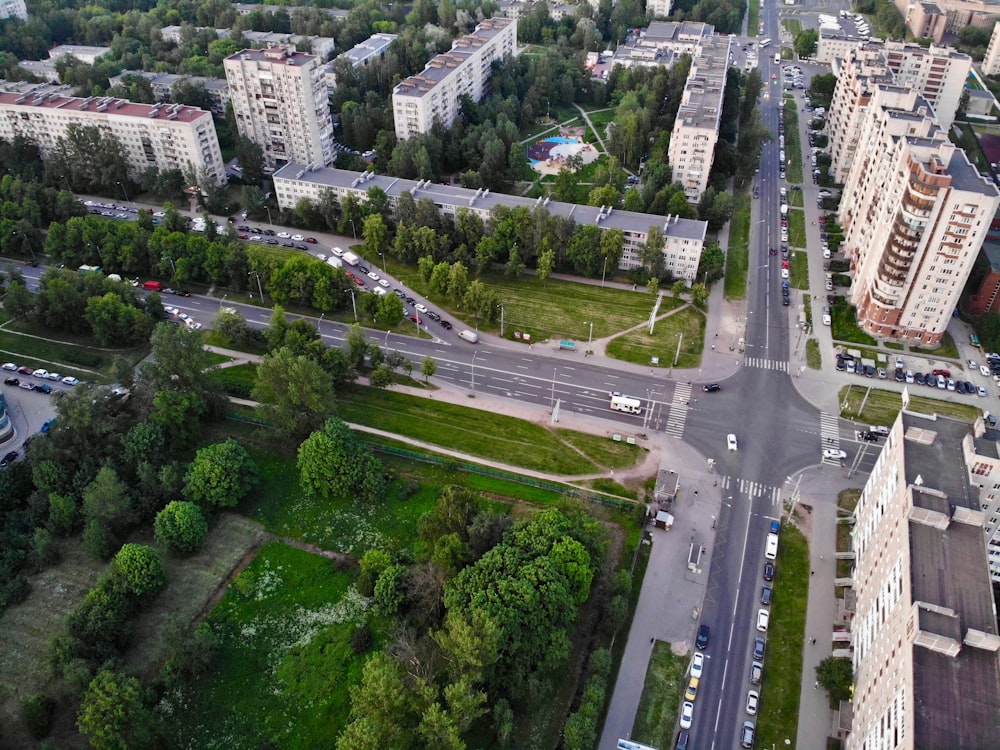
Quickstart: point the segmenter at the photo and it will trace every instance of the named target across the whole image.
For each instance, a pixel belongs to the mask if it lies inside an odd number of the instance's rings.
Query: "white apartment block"
[[[93,64],[99,59],[111,51],[111,47],[106,47],[75,45],[59,45],[49,50],[48,56],[50,60],[55,61],[63,57],[71,56],[84,63]]]
[[[908,750],[918,748],[994,748],[1000,733],[1000,649],[993,594],[983,541],[985,520],[976,492],[969,489],[962,445],[969,425],[945,418],[911,414],[904,410],[897,418],[856,506],[852,536],[854,561],[853,580],[856,602],[851,631],[855,682],[847,750]]]
[[[0,0],[0,18],[7,18],[16,17],[22,20],[28,20],[28,15],[25,0]]]
[[[841,59],[833,60],[833,71],[838,77],[830,110],[827,131],[831,142],[832,173],[837,183],[845,182],[856,152],[859,120],[864,113],[874,84],[891,84],[916,90],[933,108],[933,113],[943,129],[949,128],[953,122],[965,82],[971,68],[971,58],[946,47],[931,46],[928,50],[914,43],[871,41],[858,44]]]
[[[356,172],[331,168],[312,168],[299,164],[289,164],[274,174],[275,194],[280,208],[294,208],[302,198],[319,203],[328,193],[341,202],[349,196],[366,202],[370,188],[383,190],[393,211],[401,194],[408,193],[417,201],[428,199],[434,202],[441,214],[453,219],[460,211],[469,211],[488,221],[494,208],[501,206],[545,210],[550,214],[573,219],[577,225],[594,225],[604,229],[621,229],[624,236],[623,251],[619,265],[620,270],[628,270],[641,266],[641,252],[652,228],[659,227],[664,235],[664,268],[674,276],[693,283],[696,278],[707,230],[706,222],[685,219],[571,204],[538,198],[534,199],[423,181],[409,180],[367,172]]]
[[[994,184],[979,174],[964,152],[948,140],[946,132],[936,124],[930,105],[911,89],[876,85],[861,124],[856,155],[846,181],[840,209],[840,221],[845,230],[844,252],[851,261],[853,276],[849,299],[857,308],[859,327],[875,337],[899,340],[930,348],[939,345],[1000,202],[1000,194]]]
[[[294,48],[281,46],[262,50],[245,50],[224,59],[224,67],[229,84],[231,100],[239,133],[262,146],[268,166],[296,162],[322,166],[331,163],[334,158],[332,121],[328,103],[328,93],[322,67],[315,56],[297,52]]]
[[[671,66],[681,54],[695,55],[701,43],[714,37],[714,27],[708,24],[691,21],[677,22],[655,21],[650,23],[646,29],[641,30],[638,36],[633,42],[620,45],[614,51],[611,66],[621,65],[625,67],[642,66],[646,67]]]
[[[984,75],[991,76],[1000,74],[1000,23],[996,23],[993,27],[991,38],[982,64],[982,71]]]
[[[994,582],[1000,583],[1000,433],[994,428],[989,428],[982,418],[977,418],[973,430],[964,437],[962,445],[964,463],[967,469],[967,479],[971,491],[978,491],[979,508],[985,516],[984,531],[987,548],[987,557],[991,577]]]
[[[109,83],[113,86],[121,84],[126,76],[138,76],[146,79],[150,82],[154,98],[159,102],[170,102],[173,88],[177,83],[186,82],[204,89],[211,103],[211,111],[218,117],[224,117],[230,98],[228,82],[224,79],[172,74],[166,74],[132,70],[124,70],[117,75],[110,78]]]
[[[516,55],[517,22],[512,19],[494,17],[480,23],[472,33],[454,41],[451,50],[432,58],[421,73],[408,77],[395,87],[392,97],[395,130],[398,139],[404,140],[414,135],[429,132],[435,121],[439,121],[447,128],[460,115],[460,98],[465,95],[478,102],[487,92],[492,63]]]
[[[162,170],[180,170],[188,174],[194,169],[203,170],[218,182],[225,181],[225,169],[211,113],[197,108],[179,105],[157,105],[139,104],[111,97],[72,97],[59,92],[42,90],[34,93],[0,92],[0,139],[10,140],[20,134],[38,145],[44,159],[48,157],[72,124],[100,128],[105,134],[112,135],[122,146],[133,178],[152,167]]]
[[[647,0],[646,7],[646,17],[653,19],[659,18],[664,19],[670,15],[672,7],[672,0]]]
[[[359,71],[372,64],[384,58],[393,42],[399,37],[395,34],[378,33],[361,42],[326,65],[325,70],[327,85],[331,92],[337,85],[334,69],[334,62],[338,59],[343,58],[349,61],[354,69]]]
[[[727,36],[712,36],[703,39],[696,49],[671,136],[668,155],[674,182],[682,184],[689,202],[697,202],[706,189],[717,142],[732,40]]]

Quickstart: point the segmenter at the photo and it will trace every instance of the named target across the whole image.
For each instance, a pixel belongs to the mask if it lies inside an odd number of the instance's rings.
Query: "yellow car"
[[[684,696],[687,701],[694,701],[696,698],[700,681],[699,678],[691,678],[689,682]]]

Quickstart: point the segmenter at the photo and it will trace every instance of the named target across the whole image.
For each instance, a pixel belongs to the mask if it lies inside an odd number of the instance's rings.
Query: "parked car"
[[[755,723],[752,721],[745,721],[742,728],[741,735],[741,747],[746,748],[752,748],[753,746],[755,734]]]
[[[682,705],[682,710],[679,724],[682,729],[690,729],[693,722],[693,711],[694,707],[691,702],[684,702]]]
[[[13,363],[7,362],[2,365],[2,370],[13,371],[18,371],[18,366]]]
[[[745,710],[748,715],[756,715],[758,709],[759,699],[759,693],[754,690],[750,690],[747,695]]]
[[[5,385],[14,386],[19,386],[21,381],[17,378],[11,377],[7,377],[9,378],[5,378],[4,383]]]
[[[690,670],[690,676],[699,679],[702,677],[705,658],[703,653],[696,651],[693,655]]]
[[[6,454],[0,460],[0,468],[6,467],[18,459],[19,455],[16,451],[11,451]]]
[[[769,624],[769,611],[763,608],[758,610],[756,625],[757,630],[761,632],[766,632]]]
[[[773,562],[769,561],[765,563],[763,570],[763,579],[768,582],[770,582],[774,580],[776,570],[775,566]]]
[[[75,386],[79,383],[78,379],[72,376],[67,376],[62,379],[62,383],[66,385]]]
[[[35,389],[35,385],[30,382],[25,380],[19,383],[19,387],[25,390],[32,391]]]
[[[710,628],[708,625],[702,624],[699,628],[696,640],[696,647],[700,650],[704,650],[706,649],[710,639]]]
[[[754,660],[763,661],[766,645],[766,641],[763,637],[755,637],[752,651]]]
[[[53,391],[52,387],[46,383],[36,384],[33,390],[41,392],[47,395],[52,393]]]
[[[749,680],[751,684],[759,685],[762,679],[763,663],[754,661],[751,666]]]

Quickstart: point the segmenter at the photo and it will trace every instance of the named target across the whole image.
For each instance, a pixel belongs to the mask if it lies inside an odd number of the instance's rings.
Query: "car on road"
[[[382,287],[385,288],[389,288],[390,284],[387,280],[383,278],[378,280],[378,284]]]
[[[772,598],[772,588],[769,586],[763,586],[761,592],[760,603],[766,606],[770,606]]]
[[[163,307],[165,312],[171,315],[177,316],[180,314],[180,310],[173,306],[168,306]]]
[[[826,458],[842,460],[847,458],[847,454],[844,450],[828,448],[823,450],[822,454],[823,458]]]
[[[763,579],[768,582],[774,581],[775,571],[775,566],[773,562],[769,561],[765,563],[763,570]]]
[[[693,711],[694,707],[692,702],[684,702],[682,705],[681,715],[679,724],[682,729],[690,729],[693,722]]]
[[[980,365],[979,369],[982,374],[986,377],[990,377],[991,373],[989,367],[986,365]]]
[[[422,304],[418,303],[414,305],[414,306],[417,311],[421,313],[426,313],[428,312],[428,308]]]
[[[769,621],[769,614],[768,610],[763,608],[758,611],[756,625],[757,630],[761,632],[767,632]]]
[[[690,670],[691,677],[700,679],[702,677],[705,658],[703,653],[696,651],[693,655]]]
[[[360,278],[356,276],[351,277],[355,284],[359,286],[364,286],[364,281]]]
[[[864,441],[873,442],[878,441],[881,436],[875,432],[867,431],[860,431],[858,434],[860,439]]]
[[[449,321],[442,319],[443,320],[439,321],[441,326],[445,328],[447,330],[452,330],[453,326],[453,324]]]
[[[675,750],[688,750],[689,743],[690,739],[690,734],[686,731],[681,731],[678,736],[675,746]]]
[[[360,265],[359,267],[358,265],[358,270],[363,274],[367,275],[368,274],[370,269],[369,270],[366,266]]]
[[[752,748],[755,735],[755,723],[752,721],[745,721],[742,727],[741,736],[741,747],[746,748]]]
[[[822,316],[822,320],[823,324],[827,326],[831,326],[832,324],[832,319],[830,314],[823,314]]]
[[[418,315],[413,314],[413,315],[408,316],[408,320],[415,323],[415,324],[420,325],[421,321]]]
[[[781,268],[781,279],[785,279],[789,278],[789,269],[785,268]]]
[[[35,385],[27,380],[19,382],[19,387],[25,390],[32,391],[35,389]]]
[[[763,669],[763,665],[761,662],[753,661],[751,667],[749,676],[749,680],[751,684],[759,685],[761,682]]]
[[[317,241],[318,242],[316,238],[311,236],[305,238],[305,242],[309,243],[310,244],[317,244]]]
[[[291,239],[294,241],[304,241],[305,239],[304,235],[298,234],[294,234],[296,235],[292,235]]]
[[[380,276],[374,271],[369,271],[366,275],[368,276],[367,277],[374,281],[378,281],[380,280]]]
[[[731,433],[727,435],[727,449],[730,451],[738,451],[738,444],[736,435]]]
[[[696,640],[696,647],[700,650],[704,650],[706,649],[710,639],[710,628],[708,625],[702,624],[699,628]]]
[[[32,372],[32,376],[38,378],[43,379],[47,377],[48,371],[44,369],[39,368]]]
[[[699,678],[692,677],[689,681],[684,695],[685,699],[692,702],[696,700],[700,682]]]
[[[6,467],[18,459],[19,455],[16,451],[11,451],[6,454],[0,460],[0,468]]]
[[[755,660],[761,661],[763,660],[766,647],[766,640],[762,637],[757,636],[754,640],[753,649],[752,653]]]
[[[43,423],[40,429],[42,433],[48,433],[52,428],[52,426],[57,422],[56,418],[52,418]]]
[[[703,386],[703,392],[716,392],[721,390],[720,384],[716,383],[708,384]]]
[[[277,237],[278,237],[282,239],[287,239],[291,238],[291,234],[287,232],[283,231],[277,233]]]
[[[982,397],[986,397],[987,393],[986,389],[982,386],[978,386],[977,391],[979,396]]]
[[[9,363],[3,363],[2,368],[3,370],[12,371],[18,371],[18,366],[14,363],[7,362]]]
[[[750,690],[747,695],[745,710],[748,715],[756,715],[758,709],[759,699],[759,693],[754,690]]]
[[[5,385],[14,386],[19,386],[21,381],[17,378],[11,377],[7,377],[9,378],[5,378],[4,383]]]

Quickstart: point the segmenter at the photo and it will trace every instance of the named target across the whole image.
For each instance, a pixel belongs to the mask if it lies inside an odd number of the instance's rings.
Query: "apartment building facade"
[[[702,39],[695,52],[671,136],[668,155],[674,181],[682,185],[689,202],[696,203],[706,189],[717,142],[732,39],[727,36],[714,35]]]
[[[968,425],[950,419],[912,414],[904,410],[897,418],[855,508],[853,534],[855,613],[852,623],[853,662],[855,681],[851,727],[846,750],[903,750],[911,748],[983,748],[993,746],[1000,735],[1000,644],[983,538],[985,518],[976,493],[968,490],[962,445],[968,434]]]
[[[666,19],[670,15],[672,8],[672,0],[648,0],[646,4],[646,14],[649,19]]]
[[[1000,74],[1000,22],[994,25],[989,44],[986,51],[982,65],[982,71],[985,75],[990,76]]]
[[[345,58],[354,69],[359,71],[383,59],[391,46],[399,36],[395,34],[378,33],[359,43],[336,59]],[[326,78],[327,85],[331,92],[335,89],[337,85],[334,67],[335,60],[327,64],[324,71]]]
[[[395,211],[400,194],[409,193],[415,200],[428,199],[433,201],[442,215],[453,218],[461,211],[469,211],[487,221],[495,207],[523,207],[529,210],[543,209],[551,214],[573,219],[579,225],[593,225],[605,229],[621,229],[624,237],[623,250],[619,263],[621,271],[642,266],[642,250],[652,228],[660,228],[664,238],[663,252],[664,268],[674,276],[693,283],[696,278],[707,231],[707,223],[700,221],[623,211],[602,207],[593,207],[542,199],[534,199],[423,181],[409,180],[367,172],[356,172],[331,168],[311,169],[304,165],[289,164],[274,174],[275,195],[281,208],[293,208],[303,198],[319,203],[328,193],[341,202],[349,196],[365,202],[372,187],[383,190],[391,208]]]
[[[19,134],[36,143],[45,159],[51,154],[72,124],[96,127],[113,136],[122,145],[133,179],[152,166],[161,170],[179,170],[189,173],[193,170],[203,170],[218,183],[225,180],[225,169],[211,113],[202,109],[180,105],[147,105],[109,97],[78,98],[47,87],[37,92],[0,92],[0,139],[11,140]]]
[[[261,50],[244,50],[225,59],[224,64],[232,104],[239,132],[262,147],[267,164],[272,167],[291,162],[320,165],[330,164],[334,158],[332,121],[323,69],[317,57],[296,51],[293,47],[279,46]]]
[[[1000,584],[1000,433],[982,417],[978,417],[971,432],[963,438],[962,447],[964,464],[967,469],[967,478],[970,489],[978,493],[979,508],[984,515],[984,533],[986,541],[987,558],[991,579]]]
[[[25,0],[0,0],[0,18],[8,18],[15,17],[27,21],[28,15]]]
[[[992,182],[982,177],[963,151],[950,142],[945,131],[936,123],[930,105],[912,89],[876,85],[861,126],[855,159],[845,183],[839,218],[845,230],[844,252],[851,261],[853,276],[849,299],[857,308],[858,324],[872,336],[910,342],[927,348],[939,344],[1000,202],[1000,193]]]
[[[429,132],[435,121],[440,121],[446,128],[460,115],[460,99],[465,95],[478,102],[487,92],[492,63],[516,55],[517,23],[514,19],[495,17],[480,23],[472,33],[454,41],[451,50],[432,58],[421,73],[408,77],[395,87],[392,97],[394,122],[397,138],[404,140],[415,135]]]
[[[230,98],[228,81],[223,79],[173,74],[165,74],[134,70],[124,70],[117,75],[110,78],[109,83],[113,86],[121,84],[126,76],[132,75],[142,77],[149,81],[152,89],[153,95],[158,102],[170,102],[174,86],[183,82],[202,87],[209,98],[211,111],[218,117],[224,117]]]

